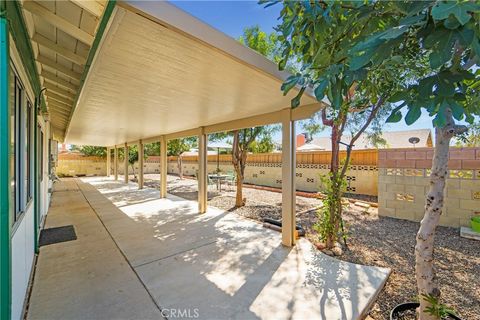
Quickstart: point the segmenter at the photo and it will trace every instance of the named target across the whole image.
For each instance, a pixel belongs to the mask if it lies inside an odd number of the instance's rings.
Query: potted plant
[[[437,319],[452,320],[462,320],[457,315],[455,311],[447,306],[439,302],[438,298],[432,295],[423,295],[422,298],[428,302],[430,306],[424,311]],[[420,302],[408,302],[400,304],[393,308],[390,314],[390,320],[406,320],[410,319],[414,320],[418,318],[416,314],[420,305]]]
[[[480,215],[476,215],[471,218],[471,229],[475,232],[480,233]]]

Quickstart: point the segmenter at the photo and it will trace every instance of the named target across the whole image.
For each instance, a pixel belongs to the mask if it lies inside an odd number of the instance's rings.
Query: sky
[[[268,33],[274,32],[274,28],[278,23],[278,19],[282,5],[279,4],[265,8],[256,1],[169,1],[174,5],[213,27],[222,32],[236,39],[241,35],[244,28],[250,26],[259,25],[262,30]],[[432,128],[432,123],[425,111],[420,118],[412,126],[407,126],[404,121],[393,124],[385,124],[383,131],[395,131]],[[329,136],[329,132],[325,131],[317,135],[320,136]],[[302,132],[301,128],[297,126],[297,132]]]

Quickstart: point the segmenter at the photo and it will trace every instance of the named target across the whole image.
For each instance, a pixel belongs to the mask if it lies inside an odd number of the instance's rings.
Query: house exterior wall
[[[406,149],[379,150],[378,189],[379,215],[416,221],[423,219],[425,199],[429,186],[429,177],[433,154],[433,148],[417,148],[416,150]],[[480,210],[480,148],[452,148],[450,152],[449,169],[445,193],[445,206],[440,221],[440,225],[454,227],[469,226],[470,217]]]
[[[31,188],[32,197],[26,204],[18,218],[14,223],[9,221],[11,255],[9,259],[9,276],[11,280],[10,284],[2,282],[2,290],[8,290],[10,306],[1,305],[0,319],[23,319],[24,306],[35,258],[36,237],[35,239],[35,202],[40,203],[39,212],[40,218],[39,224],[43,221],[48,209],[50,199],[49,188],[52,184],[48,174],[48,163],[49,159],[48,150],[48,142],[51,138],[50,125],[43,115],[36,116],[32,110],[32,130],[39,125],[44,133],[43,148],[43,167],[38,169],[38,176],[44,177],[38,181],[38,197],[36,197],[35,182],[35,166],[38,164],[34,146],[37,142],[32,131],[30,151],[30,162],[25,165],[25,153],[15,154],[15,160],[20,159],[23,170],[28,166],[30,167],[30,180],[25,183],[26,188]],[[23,86],[24,104],[28,99],[33,105],[36,100],[36,96],[32,80],[27,69],[24,64],[26,54],[23,50],[23,57],[20,53],[17,44],[25,39],[13,38],[9,31],[8,53],[9,51],[8,72],[14,72]],[[10,194],[11,190],[1,189],[8,193],[8,208],[12,210],[12,203]],[[12,163],[9,158],[8,167],[8,173],[12,167]],[[11,76],[8,81],[8,86],[12,89]],[[21,140],[26,139],[26,133],[22,133]],[[10,119],[7,128],[10,133],[11,125]],[[19,5],[10,1],[9,6]],[[23,196],[25,189],[19,193]],[[26,50],[23,42],[21,47]],[[9,100],[8,109],[12,102]],[[9,152],[16,152],[10,148]],[[2,242],[2,251],[5,246]],[[1,72],[5,71],[2,66]],[[9,7],[8,12],[13,9]],[[20,143],[18,139],[15,143]]]

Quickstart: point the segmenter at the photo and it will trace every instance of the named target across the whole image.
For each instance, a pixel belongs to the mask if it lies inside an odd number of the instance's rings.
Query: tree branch
[[[334,123],[333,120],[334,119],[328,119],[326,113],[326,108],[323,108],[321,112],[322,121],[323,125],[332,127]]]

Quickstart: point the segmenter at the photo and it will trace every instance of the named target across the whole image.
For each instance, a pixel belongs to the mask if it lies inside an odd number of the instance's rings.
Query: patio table
[[[230,176],[226,175],[216,174],[211,174],[210,176],[209,174],[209,178],[215,181],[216,181],[217,185],[217,191],[218,189],[221,193],[221,189],[222,181],[224,181]]]

